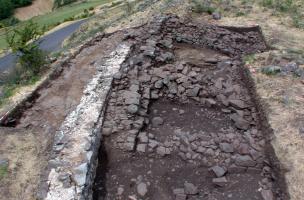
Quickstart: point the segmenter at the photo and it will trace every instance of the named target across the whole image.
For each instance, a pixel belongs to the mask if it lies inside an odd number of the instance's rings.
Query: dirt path
[[[259,110],[252,99],[248,85],[242,74],[241,62],[235,57],[228,57],[227,54],[237,55],[237,51],[252,51],[251,47],[243,36],[223,31],[222,40],[216,40],[216,47],[209,45],[227,55],[197,45],[181,44],[174,43],[172,34],[165,31],[159,25],[160,34],[157,23],[150,26],[155,29],[137,30],[143,34],[142,40],[135,49],[134,56],[129,59],[127,66],[116,78],[107,110],[102,132],[105,137],[100,153],[100,163],[97,173],[94,190],[94,199],[98,200],[103,199],[111,200],[116,199],[150,199],[187,200],[202,199],[217,200],[236,199],[240,200],[257,199],[261,200],[280,199],[288,199],[285,193],[284,183],[276,172],[272,160],[276,157],[269,152],[268,133],[261,125],[259,119]],[[208,40],[221,33],[217,31],[204,32],[203,43],[210,44]],[[225,47],[225,41],[231,37],[243,42],[236,43],[232,41]],[[180,26],[181,33],[175,33],[181,37],[188,33],[185,27]],[[252,49],[262,47],[261,43],[257,41]],[[174,31],[174,25],[168,22],[165,27],[170,27]],[[251,38],[257,38],[252,31]],[[192,32],[191,39],[197,34]]]
[[[17,123],[16,128],[5,129],[6,134],[0,134],[0,140],[5,142],[6,145],[1,145],[1,155],[9,160],[9,170],[8,175],[5,180],[5,184],[1,185],[1,199],[33,199],[37,192],[37,186],[42,184],[39,182],[45,182],[40,178],[47,176],[48,172],[46,169],[52,146],[55,133],[65,118],[79,103],[80,99],[83,95],[84,88],[96,72],[96,66],[102,63],[104,57],[111,53],[116,46],[120,43],[122,37],[122,33],[118,33],[113,35],[108,36],[101,41],[92,46],[85,49],[71,61],[61,74],[47,86],[39,91],[37,99],[33,102],[28,104],[28,109],[25,110],[20,119],[17,119]]]

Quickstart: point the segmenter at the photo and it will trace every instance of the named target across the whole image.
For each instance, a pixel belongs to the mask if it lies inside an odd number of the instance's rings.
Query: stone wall
[[[74,111],[69,114],[56,134],[53,149],[54,154],[52,159],[49,161],[51,169],[48,179],[49,190],[47,195],[46,200],[54,200],[63,199],[67,200],[78,199],[89,199],[90,189],[94,176],[98,151],[101,138],[99,127],[103,119],[104,108],[107,101],[106,100],[112,84],[113,75],[118,72],[122,63],[123,63],[129,52],[130,46],[122,44],[110,55],[103,65],[96,67],[98,68],[98,72],[89,83],[83,93],[83,96],[80,103]]]

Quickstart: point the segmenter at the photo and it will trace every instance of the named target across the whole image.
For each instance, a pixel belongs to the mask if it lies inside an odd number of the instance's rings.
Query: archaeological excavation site
[[[56,200],[72,200],[76,199],[99,200],[284,200],[290,199],[286,189],[284,173],[270,143],[273,132],[267,121],[264,108],[256,92],[255,84],[244,66],[243,57],[249,54],[267,52],[269,48],[259,26],[243,27],[222,26],[195,22],[172,15],[162,15],[154,17],[147,23],[140,26],[116,31],[112,33],[98,34],[91,40],[80,47],[67,59],[62,62],[38,88],[21,103],[1,118],[1,130],[4,135],[18,134],[25,137],[18,142],[22,144],[28,143],[36,148],[24,152],[36,151],[36,157],[27,158],[32,161],[29,169],[23,173],[30,174],[33,178],[22,185],[25,193],[36,195],[35,199]],[[16,199],[22,199],[11,194]]]

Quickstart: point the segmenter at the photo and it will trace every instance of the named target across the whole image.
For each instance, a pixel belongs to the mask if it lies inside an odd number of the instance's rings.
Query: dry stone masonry
[[[63,199],[67,200],[78,199],[86,199],[90,189],[95,171],[96,159],[98,151],[100,139],[101,139],[99,127],[103,119],[103,113],[107,97],[111,87],[113,76],[120,68],[120,66],[125,59],[129,52],[130,48],[127,44],[122,44],[106,59],[104,64],[100,66],[97,66],[98,72],[89,83],[83,93],[83,96],[80,103],[74,111],[69,114],[56,134],[55,142],[53,150],[54,152],[53,158],[49,162],[52,168],[48,178],[49,191],[45,199],[50,200],[54,200]]]
[[[98,168],[94,188],[94,199],[152,199],[168,199],[172,200],[201,199],[285,199],[284,194],[277,185],[276,178],[268,158],[268,143],[265,131],[261,128],[257,109],[244,79],[241,59],[241,55],[261,51],[266,51],[267,47],[258,28],[239,29],[193,24],[171,16],[158,17],[148,24],[135,30],[130,29],[124,40],[134,45],[130,57],[122,66],[121,70],[115,74],[113,86],[101,131],[104,138],[99,157],[100,164]]]

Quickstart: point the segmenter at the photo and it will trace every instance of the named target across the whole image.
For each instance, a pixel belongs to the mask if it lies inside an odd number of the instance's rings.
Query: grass
[[[212,14],[216,9],[210,5],[210,3],[198,0],[192,0],[192,11],[196,13],[205,13]]]
[[[85,9],[89,9],[108,2],[111,0],[90,0],[85,2],[80,3],[72,4],[59,8],[52,12],[41,16],[34,17],[32,18],[33,22],[34,22],[41,26],[46,26],[48,30],[52,28],[57,25],[65,21],[63,20],[66,19],[71,18],[82,13]],[[0,29],[0,49],[4,49],[7,48],[7,44],[5,40],[5,33],[4,29]],[[18,26],[23,26],[26,22],[22,22],[17,25]]]
[[[6,165],[0,165],[0,180],[5,177],[8,173],[8,166]]]
[[[35,75],[25,71],[19,64],[13,71],[8,74],[3,76],[2,79],[0,76],[0,88],[1,92],[0,99],[0,107],[7,103],[8,99],[16,93],[17,89],[21,87],[22,86],[31,85],[35,83],[39,80],[40,80],[40,75]]]
[[[292,20],[293,26],[304,29],[304,12],[303,1],[295,0],[261,0],[260,4],[264,7],[266,7],[274,10],[276,14],[277,13],[284,13],[290,16]]]

